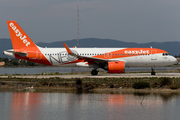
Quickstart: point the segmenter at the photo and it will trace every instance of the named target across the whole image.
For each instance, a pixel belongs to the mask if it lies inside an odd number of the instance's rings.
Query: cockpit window
[[[168,56],[170,54],[166,53],[161,54],[164,56]]]

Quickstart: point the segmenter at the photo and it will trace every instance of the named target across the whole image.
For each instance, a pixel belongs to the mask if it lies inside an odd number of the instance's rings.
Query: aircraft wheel
[[[91,73],[93,75],[97,75],[98,73],[98,71],[96,70],[92,70]]]
[[[156,73],[155,72],[151,72],[151,75],[156,75]]]

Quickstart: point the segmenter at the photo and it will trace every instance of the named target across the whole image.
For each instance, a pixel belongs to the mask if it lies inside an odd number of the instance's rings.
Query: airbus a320
[[[98,73],[98,69],[101,68],[109,72],[110,73],[124,73],[125,71],[125,67],[150,67],[152,68],[151,75],[155,75],[154,67],[166,66],[174,64],[177,62],[176,58],[170,55],[165,51],[161,49],[151,48],[70,48],[64,43],[65,48],[43,48],[36,45],[23,30],[17,23],[16,21],[7,21],[7,22],[13,47],[13,49],[7,50],[3,52],[6,55],[20,59],[21,59],[42,64],[53,66],[72,67],[85,67],[94,68],[91,72],[92,75],[97,75]]]

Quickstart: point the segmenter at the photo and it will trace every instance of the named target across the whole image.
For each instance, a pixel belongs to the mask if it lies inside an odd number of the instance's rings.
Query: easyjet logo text
[[[12,23],[9,24],[9,25],[13,30],[16,34],[16,36],[20,38],[20,40],[22,40],[24,44],[28,47],[30,45],[30,41],[29,43],[26,38],[27,38],[25,34],[24,36],[19,30],[20,29],[16,29],[18,28]]]
[[[149,50],[127,50],[123,52],[126,54],[149,54]]]

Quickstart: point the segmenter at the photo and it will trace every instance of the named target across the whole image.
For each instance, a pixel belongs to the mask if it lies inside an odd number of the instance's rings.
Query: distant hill
[[[3,57],[9,57],[4,55],[3,56],[3,51],[6,50],[14,48],[12,46],[11,40],[10,39],[2,38],[4,39],[0,39],[0,55],[1,59]]]
[[[144,43],[126,42],[110,39],[104,39],[90,38],[86,38],[84,39],[80,39],[79,42],[79,46],[82,47],[102,47],[100,48],[107,47],[111,47],[109,48],[116,47],[134,47],[138,48],[141,47],[145,47],[149,48],[151,45],[153,48],[157,48],[165,50],[169,52],[170,54],[175,55],[180,55],[180,42],[175,41],[169,42],[156,42]],[[76,46],[77,42],[75,38],[74,40],[60,41],[53,42],[49,43],[45,43],[41,42],[36,43],[38,46],[43,47],[64,47],[63,45],[64,41],[69,47],[73,47]],[[10,39],[0,39],[0,57],[8,57],[4,55],[3,56],[3,51],[8,49],[12,49],[12,44]]]

